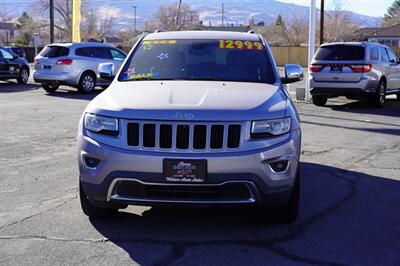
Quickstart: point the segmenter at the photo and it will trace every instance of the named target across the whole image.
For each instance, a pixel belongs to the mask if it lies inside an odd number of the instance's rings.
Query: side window
[[[387,52],[389,57],[389,61],[393,63],[396,63],[397,62],[397,58],[395,54],[389,49],[386,49]]]
[[[379,48],[375,47],[374,47],[370,49],[370,60],[379,60]]]
[[[389,58],[387,53],[386,50],[387,49],[381,48],[380,48],[381,56],[381,60],[385,62],[389,62]]]
[[[123,61],[126,57],[125,54],[124,54],[118,50],[116,49],[111,49],[111,53],[113,58],[113,60],[119,60]]]
[[[82,47],[84,48],[80,48],[76,49],[75,53],[77,56],[92,57],[93,55],[92,56],[92,51],[91,51],[92,49],[88,47]]]
[[[9,52],[3,49],[1,49],[2,57],[5,59],[10,59],[10,60],[14,59],[14,56]]]
[[[110,48],[100,47],[95,47],[97,48],[93,49],[93,54],[95,58],[108,59],[112,59],[112,57],[111,53]]]

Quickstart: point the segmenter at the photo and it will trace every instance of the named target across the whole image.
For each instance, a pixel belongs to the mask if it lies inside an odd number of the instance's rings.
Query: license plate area
[[[207,160],[201,160],[169,159],[164,159],[163,164],[163,173],[165,182],[180,183],[202,183],[206,182],[207,176]]]
[[[43,69],[47,70],[51,70],[51,65],[43,65]]]
[[[343,66],[331,66],[330,71],[333,72],[342,72]]]

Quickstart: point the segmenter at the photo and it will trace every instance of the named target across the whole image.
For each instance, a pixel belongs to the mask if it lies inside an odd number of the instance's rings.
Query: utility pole
[[[309,14],[310,12],[309,23],[309,38],[308,57],[308,68],[310,67],[315,51],[315,38],[316,18],[316,0],[310,0],[310,9]],[[307,78],[306,82],[305,101],[308,102],[311,100],[310,89],[310,83]]]
[[[221,9],[222,13],[220,14],[222,14],[221,21],[221,26],[224,26],[224,4],[222,1],[222,11]]]
[[[136,35],[137,26],[136,22],[137,24],[137,19],[136,12],[137,6],[132,5],[132,6],[134,9],[134,34]]]
[[[178,25],[179,21],[180,12],[181,10],[182,0],[179,0],[178,5],[176,18],[175,23],[175,25]]]
[[[321,46],[324,42],[324,0],[321,0],[320,13],[320,44]]]
[[[50,2],[49,1],[50,19],[50,43],[54,43],[54,0],[49,0]]]

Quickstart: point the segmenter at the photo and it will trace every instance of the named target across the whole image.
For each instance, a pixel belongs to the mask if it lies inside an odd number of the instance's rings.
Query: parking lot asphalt
[[[63,87],[57,93],[47,94],[36,84],[20,85],[8,82],[0,82],[0,265],[50,265],[61,264],[118,265],[138,264],[145,265],[295,265],[319,264],[328,265],[400,265],[400,102],[389,96],[383,109],[373,109],[365,103],[340,98],[329,101],[327,107],[318,107],[300,102],[296,103],[302,122],[303,136],[301,166],[302,182],[300,215],[297,222],[291,225],[283,225],[245,209],[165,209],[133,206],[123,211],[116,217],[102,220],[86,218],[81,211],[78,196],[78,173],[75,150],[78,120],[87,103],[101,91],[89,96],[76,93],[75,89]]]

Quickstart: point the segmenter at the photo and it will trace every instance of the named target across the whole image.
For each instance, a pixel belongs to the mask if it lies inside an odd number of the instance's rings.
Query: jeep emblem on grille
[[[182,120],[182,119],[186,120],[190,120],[194,119],[194,115],[191,113],[186,113],[176,112],[173,114],[173,118],[178,120]]]

